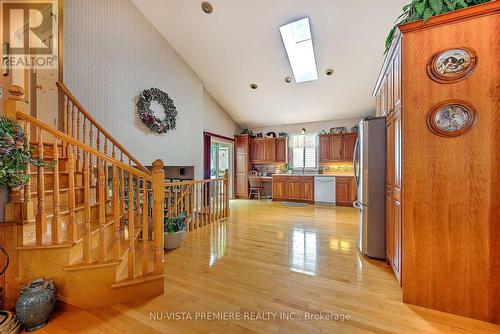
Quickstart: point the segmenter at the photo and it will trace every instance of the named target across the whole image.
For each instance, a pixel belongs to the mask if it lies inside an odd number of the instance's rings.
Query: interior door
[[[232,175],[232,144],[224,142],[220,142],[212,138],[210,156],[210,178],[213,179],[224,178],[225,172],[227,169]],[[230,189],[232,189],[232,185],[230,180]]]

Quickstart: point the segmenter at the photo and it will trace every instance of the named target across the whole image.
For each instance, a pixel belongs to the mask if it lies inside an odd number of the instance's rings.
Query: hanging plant
[[[0,119],[0,188],[7,187],[13,190],[18,190],[25,186],[29,181],[30,177],[26,172],[30,165],[48,167],[54,166],[55,162],[49,163],[45,163],[42,158],[33,158],[33,154],[34,148],[27,143],[23,129],[15,122],[2,116]]]
[[[177,117],[178,113],[172,99],[168,95],[168,94],[157,88],[151,88],[142,92],[137,103],[137,107],[140,119],[150,130],[159,134],[164,133],[170,130],[175,130]],[[151,102],[157,102],[164,108],[165,117],[161,118],[156,117],[151,109]]]
[[[403,12],[396,20],[396,24],[391,30],[386,39],[385,46],[385,50],[384,55],[390,49],[397,26],[422,19],[425,22],[433,16],[446,13],[491,1],[492,0],[414,0],[402,8]]]

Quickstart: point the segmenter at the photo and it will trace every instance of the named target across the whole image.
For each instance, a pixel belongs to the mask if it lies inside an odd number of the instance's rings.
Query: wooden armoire
[[[387,132],[387,168],[386,189],[387,211],[387,258],[402,286],[404,302],[500,324],[500,68],[500,0],[483,4],[433,17],[425,23],[419,21],[400,26],[386,59],[374,91],[377,102],[377,114],[386,116]]]

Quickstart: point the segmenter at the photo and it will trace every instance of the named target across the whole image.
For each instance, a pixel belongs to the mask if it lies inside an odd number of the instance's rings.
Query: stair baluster
[[[128,176],[128,191],[127,195],[128,203],[128,228],[129,242],[128,265],[128,278],[131,279],[135,278],[135,225],[134,221],[135,221],[134,217],[135,213],[134,211],[133,176],[129,171]]]
[[[75,162],[74,158],[72,145],[70,144],[67,151],[68,153],[68,159],[67,163],[68,173],[68,204],[69,208],[68,233],[68,242],[72,243],[77,240],[77,235],[78,229],[76,221],[76,216],[75,209],[76,205],[75,194]]]
[[[81,135],[81,119],[79,110],[77,108],[77,140],[80,141],[82,140]],[[78,170],[81,170],[79,166],[80,166],[81,162],[81,150],[77,147],[75,147],[76,151],[76,165]]]
[[[105,180],[104,187],[104,197],[106,201],[106,204],[109,199],[109,193],[108,189],[109,175],[108,164],[106,160],[103,161],[104,175]],[[108,141],[107,137],[105,137],[104,146],[104,152],[107,156],[108,154]]]
[[[60,243],[62,235],[62,224],[60,220],[60,193],[59,170],[59,151],[57,138],[53,136],[53,154],[52,158],[55,164],[53,168],[53,217],[51,223],[51,240],[54,245]]]
[[[120,171],[120,199],[121,197],[120,210],[121,214],[125,214],[125,170],[121,168]],[[123,164],[123,152],[121,152],[121,155],[120,160]]]
[[[90,160],[89,162],[90,153],[84,152],[83,155],[83,161],[84,165],[83,169],[84,205],[84,223],[83,246],[83,262],[87,264],[92,261],[91,250],[91,216],[90,193],[90,173],[91,175],[90,166]]]
[[[120,220],[121,213],[120,209],[119,186],[119,177],[118,173],[119,173],[117,166],[113,164],[112,169],[112,192],[113,190],[112,198],[112,207],[114,223],[114,240],[113,251],[115,260],[119,260],[121,253],[121,244],[120,231],[121,227]]]
[[[143,179],[142,200],[142,241],[143,245],[142,264],[142,274],[144,275],[148,273],[149,271],[148,267],[149,261],[149,223],[148,219],[149,215],[148,194],[148,183],[146,179]]]
[[[44,170],[44,166],[37,166],[37,200],[36,229],[36,245],[43,245],[43,237],[46,230],[45,198]],[[41,128],[37,128],[37,132],[38,148],[37,152],[39,158],[43,159],[44,153],[44,148],[43,143],[42,132]]]
[[[24,220],[29,221],[33,219],[34,210],[31,190],[32,184],[32,180],[30,176],[31,170],[28,166],[25,173],[28,178],[27,183],[24,188],[24,193],[25,203],[24,203],[22,216]],[[25,145],[30,145],[30,128],[28,122],[24,122]],[[22,240],[19,241],[21,245],[25,242]],[[22,233],[20,233],[20,237],[24,237]],[[20,227],[21,232],[23,227]]]
[[[106,247],[105,240],[106,242],[105,229],[105,213],[106,197],[104,194],[105,188],[104,171],[103,162],[101,158],[97,158],[97,172],[99,200],[98,204],[99,230],[98,253],[98,262],[103,263],[106,259]]]

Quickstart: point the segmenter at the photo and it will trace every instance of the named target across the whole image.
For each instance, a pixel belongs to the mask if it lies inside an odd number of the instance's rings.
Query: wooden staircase
[[[145,168],[108,133],[96,121],[78,102],[63,84],[58,83],[64,102],[65,114],[62,131],[57,130],[38,120],[13,108],[7,109],[7,116],[15,120],[24,127],[28,142],[35,147],[37,156],[48,162],[54,161],[54,167],[32,167],[27,171],[32,179],[24,190],[24,204],[9,204],[10,217],[14,219],[15,259],[13,276],[19,284],[41,277],[53,279],[61,300],[80,307],[93,307],[129,301],[162,294],[164,286],[163,229],[165,190],[165,184],[162,160],[155,161],[151,171]]]

